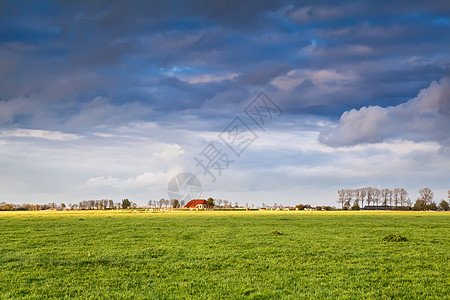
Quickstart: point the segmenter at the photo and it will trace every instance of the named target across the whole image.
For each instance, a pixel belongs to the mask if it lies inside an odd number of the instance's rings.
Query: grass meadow
[[[271,298],[296,299],[356,299],[360,298],[379,299],[449,299],[450,217],[449,212],[308,212],[304,211],[230,212],[206,212],[200,211],[178,212],[74,211],[70,212],[0,212],[0,294],[2,299],[19,298],[35,299],[50,298],[99,299],[103,298],[128,299],[267,299]],[[382,241],[388,233],[406,237],[408,241],[396,242]]]

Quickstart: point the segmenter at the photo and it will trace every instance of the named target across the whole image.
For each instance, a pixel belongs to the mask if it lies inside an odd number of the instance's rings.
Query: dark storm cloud
[[[241,84],[248,85],[256,85],[263,86],[269,83],[273,79],[281,74],[284,74],[292,68],[285,64],[262,64],[255,69],[244,73],[236,78],[237,82]]]
[[[98,96],[118,107],[132,103],[149,108],[147,115],[136,113],[136,118],[162,119],[167,112],[193,110],[200,116],[211,116],[211,105],[227,107],[228,103],[245,102],[251,98],[254,88],[267,88],[280,100],[289,113],[308,113],[336,118],[349,108],[371,105],[396,105],[406,101],[432,81],[449,75],[450,57],[443,49],[450,48],[450,6],[446,1],[395,3],[379,1],[367,1],[363,3],[326,1],[318,3],[313,1],[136,1],[132,3],[117,1],[93,1],[87,2],[55,1],[25,2],[3,1],[1,5],[0,38],[0,100],[5,108],[2,121],[11,124],[25,120],[16,116],[35,114],[34,119],[53,113],[62,123],[80,110],[83,104],[93,102]],[[276,85],[284,77],[293,80],[289,86]],[[28,105],[34,109],[23,109]]]

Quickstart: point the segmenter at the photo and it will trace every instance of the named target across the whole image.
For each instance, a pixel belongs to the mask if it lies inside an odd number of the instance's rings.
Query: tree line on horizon
[[[114,202],[113,200],[105,199],[99,200],[87,200],[81,201],[77,204],[68,204],[62,203],[59,205],[54,202],[51,202],[47,204],[24,204],[20,205],[3,202],[0,203],[0,210],[27,210],[31,211],[44,210],[59,209],[82,210],[108,210],[120,208],[136,208],[137,204],[130,201],[128,199],[124,199],[120,202]]]
[[[449,210],[449,205],[447,201],[442,200],[439,206],[433,201],[434,193],[430,188],[424,188],[419,190],[420,196],[413,205],[408,193],[405,188],[396,188],[392,189],[386,188],[381,189],[370,187],[363,187],[365,188],[351,189],[342,189],[337,191],[338,195],[337,203],[341,205],[341,209],[349,209],[358,210],[365,207],[363,203],[366,203],[368,207],[372,206],[376,209],[382,209],[387,207],[399,209],[405,208],[416,210]],[[450,201],[450,189],[447,194]]]
[[[396,206],[403,206],[407,203],[411,207],[411,201],[408,197],[408,192],[403,188],[388,189],[388,188],[381,189],[370,187],[364,187],[366,188],[350,189],[344,189],[338,190],[338,202],[343,210],[345,206],[346,208],[350,208],[353,206],[357,206],[363,208],[365,203],[369,206],[371,204],[375,206],[381,205],[382,206],[392,206],[393,203]]]
[[[438,206],[433,200],[434,195],[431,189],[425,188],[419,190],[420,197],[416,201],[413,206],[407,192],[404,188],[386,189],[388,188],[380,189],[367,187],[356,189],[344,189],[338,190],[338,202],[341,206],[341,209],[352,209],[356,210],[364,207],[364,203],[377,207],[387,207],[400,208],[405,207],[414,210],[449,210],[450,194],[450,189],[448,192],[448,201],[442,200]],[[54,202],[47,204],[22,204],[22,205],[0,202],[0,210],[27,210],[32,211],[54,209],[89,210],[134,209],[138,207],[136,203],[132,202],[126,198],[119,202],[107,199],[95,200],[87,200],[81,201],[77,204],[70,204],[67,206],[62,202],[59,206]],[[159,200],[148,200],[148,206],[152,208],[182,208],[186,204],[184,200],[179,201],[175,199],[166,199],[162,198]],[[210,207],[221,208],[238,208],[240,203],[227,200],[208,198]],[[275,203],[273,206],[268,206],[264,202],[261,207],[268,208],[285,208],[280,204]],[[310,205],[303,205],[301,204],[294,207],[299,210],[314,208]],[[328,206],[318,206],[314,209],[327,210],[332,210],[337,208]],[[247,202],[245,207],[250,208]],[[250,207],[254,208],[253,203]]]

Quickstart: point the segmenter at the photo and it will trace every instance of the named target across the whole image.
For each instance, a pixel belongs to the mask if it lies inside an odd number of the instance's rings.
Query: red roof
[[[204,206],[208,205],[207,204],[207,201],[204,199],[194,199],[190,201],[183,207],[186,208],[195,208],[198,207],[196,206],[200,204]]]

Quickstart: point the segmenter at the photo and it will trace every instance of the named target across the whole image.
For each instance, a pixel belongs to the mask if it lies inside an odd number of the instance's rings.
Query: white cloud
[[[190,172],[199,176],[203,186],[203,195],[241,202],[295,204],[300,202],[315,204],[334,204],[336,190],[343,187],[388,185],[392,182],[409,190],[411,194],[425,183],[442,181],[450,168],[449,161],[443,161],[438,152],[439,145],[434,142],[417,142],[398,140],[381,143],[335,148],[318,143],[319,129],[306,131],[273,129],[261,134],[260,138],[248,148],[241,158],[229,157],[235,160],[215,183],[196,166],[193,157],[210,141],[217,141],[217,132],[200,132],[162,127],[152,122],[135,122],[117,127],[96,127],[96,133],[75,141],[59,141],[55,148],[55,142],[40,138],[6,139],[7,143],[0,147],[0,164],[4,172],[0,174],[0,188],[3,192],[2,199],[20,203],[28,201],[46,203],[50,201],[72,203],[88,199],[108,198],[117,201],[125,197],[140,204],[145,204],[148,200],[167,197],[167,184],[171,177],[182,172]],[[428,168],[422,167],[425,160]]]
[[[215,82],[219,82],[225,80],[231,80],[237,77],[239,74],[235,73],[223,72],[220,72],[216,73],[197,74],[193,75],[183,75],[181,74],[177,76],[179,79],[188,82],[192,84],[202,83]],[[169,75],[175,76],[178,74],[170,74]]]
[[[167,174],[161,172],[159,173],[154,173],[146,172],[137,176],[124,179],[119,178],[110,176],[106,177],[105,176],[89,178],[85,183],[86,187],[94,187],[98,186],[109,187],[115,190],[138,189],[144,188],[148,188],[152,185],[163,185],[168,182],[168,178]]]
[[[296,69],[290,71],[285,75],[279,76],[275,78],[271,81],[272,84],[285,91],[288,91],[308,80],[314,84],[321,88],[326,88],[329,93],[329,89],[335,90],[336,89],[341,89],[340,85],[353,81],[357,79],[357,75],[350,72],[340,72],[336,70],[332,69],[311,70],[305,69]]]
[[[66,141],[72,141],[80,139],[82,137],[81,135],[59,132],[61,131],[53,131],[33,129],[15,129],[13,130],[9,130],[3,131],[0,135],[0,137],[7,138],[15,137],[26,138],[36,138],[49,140]]]
[[[417,97],[399,105],[384,108],[377,106],[364,107],[358,110],[353,109],[344,113],[335,127],[325,129],[320,135],[319,140],[323,143],[333,147],[348,146],[364,143],[373,143],[382,142],[391,139],[397,139],[417,141],[436,141],[444,145],[448,145],[450,140],[448,131],[450,127],[450,78],[443,78],[438,82],[433,81],[428,88],[421,90]]]
[[[119,200],[124,196],[144,204],[146,198],[166,196],[167,184],[170,177],[186,169],[192,162],[191,156],[185,154],[184,146],[188,148],[193,134],[185,131],[163,128],[152,122],[135,122],[127,125],[100,127],[96,128],[95,134],[86,134],[83,138],[65,133],[40,130],[13,130],[2,133],[8,137],[0,136],[0,169],[0,188],[3,192],[0,197],[6,201],[47,203],[51,201],[67,203],[87,199],[108,198]]]

